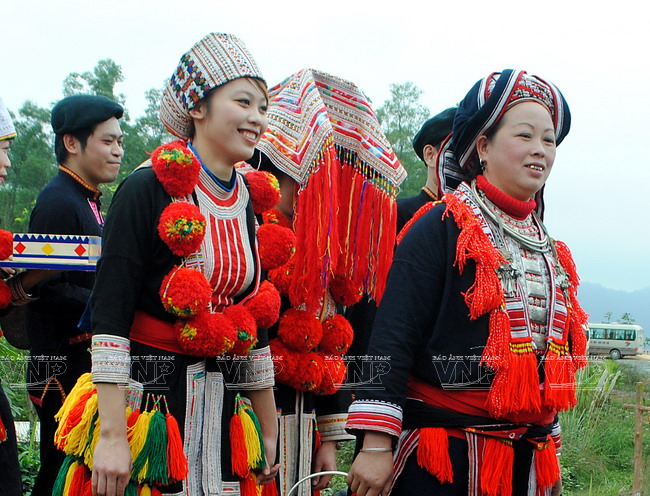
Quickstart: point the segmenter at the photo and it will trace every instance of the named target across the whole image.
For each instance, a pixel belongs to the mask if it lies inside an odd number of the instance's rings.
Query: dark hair
[[[89,137],[93,134],[98,124],[91,127],[82,129],[71,133],[60,134],[56,134],[54,146],[56,159],[58,164],[64,164],[68,157],[68,152],[63,141],[65,134],[69,134],[79,140],[82,152],[84,151]]]

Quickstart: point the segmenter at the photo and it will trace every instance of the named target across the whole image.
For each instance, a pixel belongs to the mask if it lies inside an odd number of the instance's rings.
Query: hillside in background
[[[631,292],[610,289],[597,284],[583,281],[579,289],[579,299],[584,309],[590,314],[589,322],[604,322],[606,312],[612,312],[612,322],[619,321],[621,316],[625,313],[630,313],[635,320],[635,324],[641,325],[644,329],[646,337],[650,338],[650,287],[644,289]]]

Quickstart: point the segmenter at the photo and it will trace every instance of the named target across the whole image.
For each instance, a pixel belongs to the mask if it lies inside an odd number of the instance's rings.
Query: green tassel
[[[75,462],[75,457],[71,455],[67,455],[64,460],[61,466],[52,491],[52,496],[63,496],[63,492],[65,485],[66,477],[71,465]]]
[[[138,496],[138,491],[137,484],[131,481],[127,486],[125,490],[124,496]]]
[[[156,410],[151,413],[151,417],[148,428],[146,440],[141,451],[133,463],[132,473],[135,479],[141,483],[145,481],[162,485],[166,485],[169,483],[167,461],[167,431],[165,417],[160,411]],[[146,466],[146,473],[143,477],[141,473]]]

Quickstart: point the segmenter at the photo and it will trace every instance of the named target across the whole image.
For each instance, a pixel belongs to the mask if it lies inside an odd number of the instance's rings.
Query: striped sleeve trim
[[[345,428],[347,420],[347,414],[336,414],[317,416],[317,421],[318,429],[321,435],[321,439],[323,442],[330,441],[342,441],[353,440],[354,436],[346,432]]]
[[[269,345],[259,349],[255,349],[251,351],[247,359],[242,361],[240,372],[240,379],[238,385],[243,389],[261,389],[270,388],[275,385],[275,378],[271,354]]]
[[[402,428],[402,409],[398,406],[391,403],[374,400],[358,400],[353,402],[348,411],[348,420],[346,426],[346,430],[367,430],[383,432],[399,438]]]
[[[91,345],[92,357],[92,378],[94,383],[105,383],[126,384],[129,382],[131,361],[130,354],[130,340],[122,337],[106,334],[98,334],[93,336]]]

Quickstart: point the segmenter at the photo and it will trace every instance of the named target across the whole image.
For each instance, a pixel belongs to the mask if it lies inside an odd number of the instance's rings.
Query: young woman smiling
[[[377,377],[367,377],[370,384],[382,383],[382,390],[359,390],[349,412],[347,428],[363,436],[363,446],[347,477],[352,490],[361,496],[406,494],[473,495],[549,494],[557,489],[560,473],[556,455],[556,413],[575,406],[575,371],[586,364],[583,326],[587,319],[576,298],[578,279],[570,252],[563,243],[550,239],[542,222],[542,190],[555,161],[556,147],[568,133],[570,122],[569,108],[555,85],[521,71],[505,70],[478,81],[460,104],[454,122],[452,136],[443,146],[437,162],[442,189],[447,192],[440,205],[430,204],[417,213],[398,247],[372,333],[369,356],[390,356],[390,368]]]
[[[273,481],[279,466],[274,465],[277,435],[276,413],[272,390],[273,370],[265,329],[258,329],[244,306],[255,297],[260,284],[260,268],[255,232],[256,226],[249,190],[233,164],[249,158],[266,127],[267,91],[259,69],[241,41],[229,34],[211,33],[196,44],[182,58],[163,95],[160,114],[162,122],[179,140],[161,146],[119,186],[108,213],[91,307],[93,367],[92,382],[86,378],[88,391],[96,386],[100,431],[92,459],[92,494],[112,496],[146,487],[154,494],[250,494],[251,487]],[[240,449],[231,450],[230,424],[236,411],[245,416],[249,428],[257,420],[255,435],[259,436],[257,465],[234,471]],[[154,438],[156,417],[162,426],[162,458],[156,458],[156,450],[149,445],[150,436]],[[245,390],[256,417],[238,394]]]

